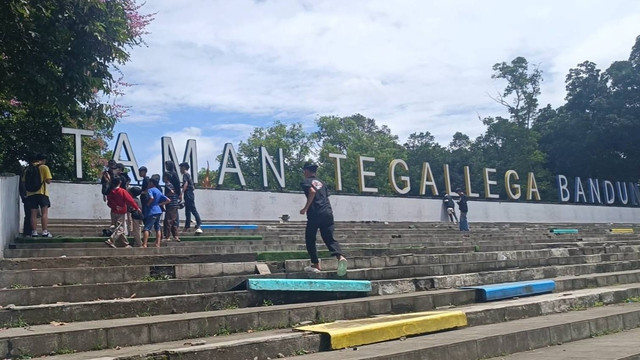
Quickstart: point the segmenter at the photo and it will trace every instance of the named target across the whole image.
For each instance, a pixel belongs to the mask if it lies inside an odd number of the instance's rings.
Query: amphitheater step
[[[328,353],[324,352],[297,357],[301,360],[325,359],[329,356],[345,360],[366,359],[446,359],[454,360],[484,359],[518,353],[532,349],[541,349],[550,350],[549,346],[587,339],[602,334],[622,331],[626,329],[635,329],[639,326],[640,304],[624,304],[566,313],[532,318],[482,326],[474,326],[459,330],[417,337],[358,347],[356,351],[348,349]],[[547,359],[566,359],[571,358],[564,354],[558,357],[547,357]],[[636,344],[632,348],[638,349],[636,337]],[[596,357],[587,358],[608,359]],[[630,336],[638,333],[634,331]]]
[[[603,330],[595,334],[593,338],[558,345],[529,351],[506,356],[497,357],[496,360],[544,360],[553,359],[576,360],[590,359],[607,360],[635,360],[640,359],[640,329],[625,330],[614,329],[612,330]]]
[[[122,296],[113,300],[106,299],[89,301],[59,302],[48,292],[40,293],[33,291],[28,293],[35,305],[12,305],[0,310],[0,324],[44,324],[52,321],[63,322],[87,321],[91,320],[155,315],[225,309],[239,307],[262,306],[266,304],[281,304],[320,301],[330,296],[317,294],[307,296],[285,292],[253,295],[243,291],[209,293],[201,291],[223,286],[225,279],[227,284],[240,278],[210,278],[207,283],[197,282],[197,286],[190,287],[191,294],[180,295],[180,291],[184,290],[184,286],[169,288],[170,283],[159,286],[149,283],[134,284],[128,288],[104,286],[88,288],[93,296]],[[436,307],[448,304],[458,306],[474,301],[475,297],[472,291],[442,290],[457,280],[434,282],[432,278],[418,278],[414,279],[397,279],[381,281],[373,281],[374,289],[369,295],[411,294],[420,297],[425,304],[432,304]],[[559,277],[555,279],[559,289],[567,291],[621,284],[640,283],[640,270],[631,271]],[[463,274],[458,276],[469,282],[481,281],[486,284],[504,281],[527,270],[510,270],[481,279],[473,274]],[[77,290],[66,292],[71,295],[64,300],[71,301],[87,291]],[[23,300],[28,297],[14,292],[14,297],[3,296],[8,300]],[[352,294],[331,295],[333,299],[353,297]],[[428,284],[445,284],[442,288]],[[408,311],[397,307],[396,310]],[[177,294],[169,296],[173,291]]]
[[[626,296],[637,296],[638,290],[618,286],[599,289],[590,289],[494,303],[470,305],[456,309],[466,314],[469,328],[359,347],[357,351],[313,354],[299,359],[325,359],[329,356],[350,359],[381,359],[432,358],[465,359],[473,359],[501,355],[587,338],[598,333],[640,327],[640,303],[606,306],[602,305],[623,302]],[[205,348],[191,347],[176,353],[174,349],[167,351],[166,344],[161,347],[164,351],[148,352],[147,344],[190,339],[197,335],[223,334],[252,329],[250,338],[261,336],[256,330],[284,327],[304,321],[344,319],[369,317],[382,309],[378,307],[358,310],[348,300],[294,307],[281,306],[259,311],[243,309],[195,314],[170,315],[145,318],[73,323],[62,326],[49,325],[33,326],[28,329],[8,329],[0,334],[0,349],[11,350],[5,356],[33,355],[55,353],[62,349],[67,352],[91,351],[86,353],[73,355],[74,359],[95,359],[101,357],[124,359],[142,358],[167,359],[209,359],[215,356]],[[250,355],[239,349],[228,349],[229,354],[243,354],[243,358],[265,358],[269,355],[256,348]],[[98,348],[118,348],[128,346],[145,345],[124,351],[135,356],[120,357],[117,350],[108,350],[98,353],[90,352]],[[286,348],[286,342],[277,341],[280,349]],[[327,350],[329,346],[321,344],[320,350]],[[306,351],[316,351],[312,348],[297,348]],[[317,317],[332,314],[332,318]],[[562,315],[549,315],[564,311]],[[251,347],[241,344],[246,349]]]

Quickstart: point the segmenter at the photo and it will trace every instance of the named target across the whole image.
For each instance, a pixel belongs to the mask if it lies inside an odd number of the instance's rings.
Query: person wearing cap
[[[102,173],[101,178],[101,192],[103,196],[103,201],[106,202],[107,200],[107,196],[111,191],[111,181],[114,177],[114,174],[118,171],[117,162],[111,158],[108,162],[106,167]]]
[[[467,200],[467,196],[461,188],[457,188],[456,191],[460,197],[458,204],[460,211],[460,218],[459,225],[460,231],[469,231],[469,227],[467,217],[468,209]]]
[[[307,199],[304,207],[300,211],[301,215],[307,214],[307,221],[305,233],[306,248],[311,260],[311,266],[307,266],[304,270],[308,272],[317,273],[321,271],[320,262],[317,255],[316,238],[318,228],[324,242],[331,254],[338,259],[338,276],[342,276],[346,275],[347,269],[347,261],[342,252],[339,243],[335,240],[333,235],[334,229],[334,219],[331,205],[329,199],[329,194],[326,185],[319,179],[316,176],[318,165],[310,162],[306,162],[303,167],[305,179],[301,184]]]

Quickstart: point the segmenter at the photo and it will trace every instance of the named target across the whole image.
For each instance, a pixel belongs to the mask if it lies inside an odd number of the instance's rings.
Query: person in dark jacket
[[[463,190],[459,188],[456,191],[460,197],[460,201],[459,199],[458,204],[460,211],[460,220],[459,225],[460,231],[469,231],[469,227],[467,218],[468,208],[467,201],[467,197]]]
[[[447,213],[448,216],[451,222],[455,224],[458,222],[458,218],[455,211],[455,203],[452,197],[448,194],[445,194],[443,200],[443,204]]]
[[[317,255],[316,240],[317,231],[320,230],[321,236],[330,253],[338,259],[338,276],[344,276],[347,271],[347,261],[342,252],[339,243],[333,238],[334,226],[334,219],[331,205],[329,201],[329,194],[326,186],[320,179],[316,178],[317,165],[309,162],[304,164],[303,169],[305,178],[301,185],[307,199],[304,207],[300,211],[301,215],[307,214],[307,221],[305,233],[306,248],[311,260],[311,266],[305,267],[304,271],[316,273],[320,272],[320,263]]]

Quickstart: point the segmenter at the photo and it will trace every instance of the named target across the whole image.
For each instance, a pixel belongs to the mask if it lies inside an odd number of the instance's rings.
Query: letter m
[[[180,163],[185,162],[189,164],[192,177],[194,183],[198,184],[198,169],[196,139],[188,139],[186,143],[183,159],[181,162],[175,150],[171,137],[163,136],[161,139],[163,168],[164,170],[164,162],[169,160],[175,163],[177,171]]]

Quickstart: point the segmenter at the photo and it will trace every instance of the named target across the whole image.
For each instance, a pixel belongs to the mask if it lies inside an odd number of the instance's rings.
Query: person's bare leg
[[[37,209],[33,209],[29,210],[32,212],[30,213],[31,219],[31,228],[32,232],[35,231],[37,231],[37,217],[38,209],[36,208]]]
[[[43,233],[46,230],[48,230],[48,210],[49,208],[45,206],[41,208],[42,215],[41,220]]]
[[[157,230],[156,233],[156,241],[155,245],[156,247],[160,247],[161,243],[161,238],[162,234],[160,230]]]
[[[148,244],[149,234],[150,236],[150,231],[144,230],[143,235],[143,242],[142,247],[145,248],[146,248]]]

